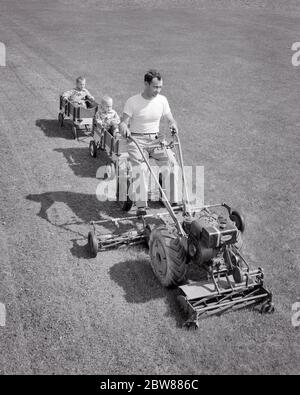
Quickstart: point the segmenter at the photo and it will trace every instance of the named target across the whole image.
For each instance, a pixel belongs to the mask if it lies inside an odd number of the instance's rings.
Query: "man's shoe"
[[[142,207],[143,208],[137,208],[136,215],[137,216],[143,216],[147,215],[147,213],[146,208]]]

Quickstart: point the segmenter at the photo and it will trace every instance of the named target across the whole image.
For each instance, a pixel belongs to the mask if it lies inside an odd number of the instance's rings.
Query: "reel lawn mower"
[[[231,309],[237,309],[252,305],[259,305],[262,313],[274,313],[274,306],[272,302],[272,294],[264,285],[264,274],[262,268],[252,270],[241,252],[242,244],[242,235],[245,229],[245,222],[242,215],[225,203],[192,208],[189,199],[186,184],[181,146],[178,134],[175,133],[172,148],[176,149],[181,169],[183,192],[183,202],[180,206],[172,207],[159,181],[135,138],[129,137],[135,143],[145,162],[160,192],[166,211],[139,217],[118,218],[91,222],[93,228],[88,235],[88,243],[91,255],[95,257],[98,252],[124,245],[131,245],[145,243],[149,249],[151,268],[163,287],[179,287],[178,303],[185,317],[184,326],[198,328],[199,324],[199,318],[213,314],[219,314]],[[138,223],[140,227],[121,234],[111,234],[99,235],[96,227],[112,221],[117,225],[129,219]],[[202,278],[195,280],[188,279],[188,267],[196,267],[203,274]],[[221,208],[222,214],[218,212]]]

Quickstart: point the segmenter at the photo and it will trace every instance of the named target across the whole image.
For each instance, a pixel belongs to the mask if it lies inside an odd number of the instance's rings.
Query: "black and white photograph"
[[[0,376],[93,376],[95,394],[108,391],[175,390],[201,391],[201,377],[211,375],[300,375],[300,369],[300,107],[300,0],[0,0]]]

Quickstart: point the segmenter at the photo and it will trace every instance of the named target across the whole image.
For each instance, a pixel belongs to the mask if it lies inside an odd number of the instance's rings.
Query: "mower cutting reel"
[[[263,278],[263,273],[262,269],[246,272],[246,278],[242,283],[237,283],[233,278],[224,272],[216,279],[217,271],[213,275],[217,284],[217,288],[213,282],[193,282],[180,286],[180,294],[177,298],[186,320],[183,326],[197,328],[199,325],[199,319],[211,315],[219,315],[231,309],[235,310],[253,305],[261,304],[260,313],[274,313],[274,306],[272,302],[272,294],[264,287]]]
[[[182,175],[184,197],[183,204],[175,208],[171,206],[165,193],[137,141],[131,138],[139,150],[158,188],[167,211],[162,213],[150,214],[141,217],[119,218],[112,220],[92,221],[93,229],[89,234],[88,243],[92,255],[96,256],[98,252],[124,245],[130,245],[144,243],[149,247],[150,261],[154,273],[162,285],[166,287],[178,286],[180,293],[177,299],[186,319],[183,326],[197,328],[200,318],[214,314],[220,314],[231,309],[238,309],[248,306],[261,304],[261,313],[270,313],[274,312],[271,292],[265,287],[263,269],[251,270],[250,266],[241,252],[242,244],[242,236],[245,229],[245,221],[242,215],[225,203],[192,208],[187,193],[180,142],[177,134],[174,146],[178,148]],[[138,222],[141,226],[121,234],[110,234],[98,236],[96,226],[110,222],[114,222],[116,226],[129,219]],[[188,268],[194,266],[205,276],[193,281],[187,278],[189,273]],[[151,223],[154,219],[159,220],[158,224]]]

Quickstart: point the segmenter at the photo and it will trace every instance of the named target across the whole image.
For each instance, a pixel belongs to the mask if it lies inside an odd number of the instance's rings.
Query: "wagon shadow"
[[[69,125],[65,125],[64,127],[60,128],[57,120],[55,119],[39,119],[37,120],[36,121],[36,126],[40,128],[44,133],[47,137],[63,138],[65,139],[72,140],[73,136],[70,128]]]
[[[77,148],[60,148],[54,149],[55,152],[62,153],[66,160],[69,166],[72,170],[76,176],[90,178],[95,178],[97,174],[97,170],[98,170],[100,166],[104,166],[109,160],[103,156],[101,157],[93,158],[90,156],[88,147],[79,147]]]
[[[147,259],[142,259],[140,260],[128,260],[116,264],[110,268],[109,272],[111,279],[121,287],[122,287],[125,292],[125,298],[126,302],[134,304],[146,303],[156,299],[164,299],[167,309],[166,316],[171,316],[176,322],[176,326],[181,327],[183,322],[178,305],[176,301],[176,298],[178,294],[178,289],[167,289],[162,287],[155,276]]]

